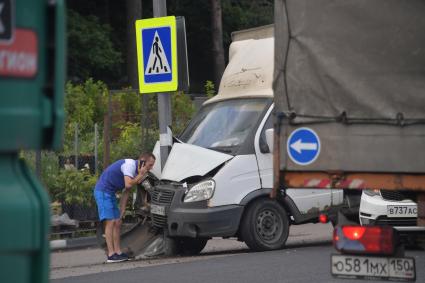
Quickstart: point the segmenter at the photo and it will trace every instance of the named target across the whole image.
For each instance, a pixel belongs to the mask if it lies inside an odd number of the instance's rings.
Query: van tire
[[[264,251],[280,249],[284,247],[289,233],[289,219],[286,210],[276,201],[270,199],[262,198],[249,205],[241,223],[241,236],[249,248],[254,251]]]

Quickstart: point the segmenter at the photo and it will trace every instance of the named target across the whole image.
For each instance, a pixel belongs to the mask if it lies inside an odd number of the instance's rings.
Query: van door
[[[254,140],[255,144],[255,148],[262,188],[273,188],[273,157],[266,142],[265,133],[267,129],[273,128],[273,117],[272,112],[274,105],[272,105],[266,114],[257,132]],[[330,189],[288,189],[287,193],[295,203],[302,214],[313,213],[311,212],[321,211],[335,203],[332,199],[332,194]]]

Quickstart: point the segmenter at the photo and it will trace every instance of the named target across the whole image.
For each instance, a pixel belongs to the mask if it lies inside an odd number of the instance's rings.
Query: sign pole
[[[171,133],[168,132],[168,126],[170,126],[172,121],[171,116],[171,98],[170,93],[158,93],[158,112],[159,120],[160,142],[160,148],[161,168],[162,170],[168,157],[169,151],[169,147],[171,147],[172,140]],[[164,17],[167,15],[166,4],[166,0],[153,0],[153,13],[154,17]]]

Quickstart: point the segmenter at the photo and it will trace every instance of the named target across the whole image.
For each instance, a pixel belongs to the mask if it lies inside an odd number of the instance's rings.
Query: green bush
[[[93,202],[93,189],[95,185],[97,180],[96,176],[91,175],[88,170],[84,170],[68,169],[69,170],[62,169],[56,177],[52,183],[51,189],[51,195],[52,199],[63,203],[70,204],[77,204],[85,206],[90,206]]]

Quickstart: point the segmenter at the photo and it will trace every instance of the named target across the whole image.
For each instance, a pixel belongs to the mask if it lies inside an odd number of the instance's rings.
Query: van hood
[[[179,182],[189,177],[196,176],[203,176],[221,164],[233,158],[233,156],[231,155],[219,152],[194,145],[183,143],[174,143],[165,165],[163,169],[161,179]]]

